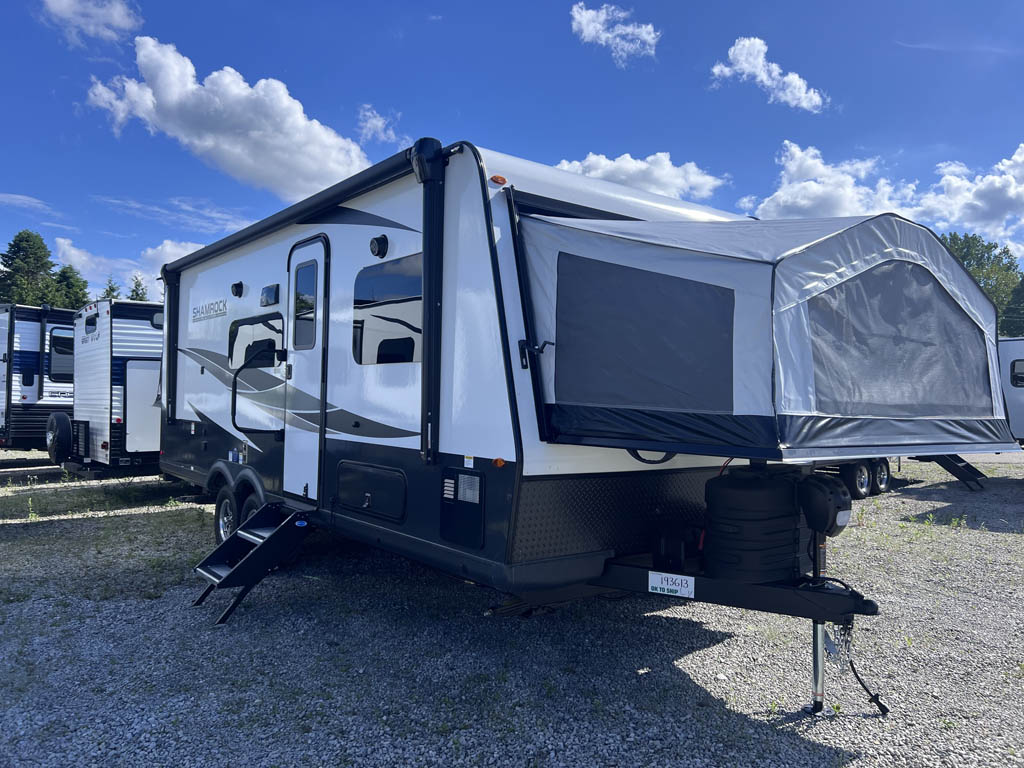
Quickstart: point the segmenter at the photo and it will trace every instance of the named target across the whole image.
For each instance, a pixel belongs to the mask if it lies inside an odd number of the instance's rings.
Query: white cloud
[[[268,78],[249,85],[240,73],[229,66],[211,73],[200,84],[192,61],[178,52],[174,45],[164,44],[151,37],[135,38],[136,61],[142,80],[120,76],[105,84],[94,77],[88,95],[88,104],[109,111],[117,134],[132,117],[139,118],[151,133],[162,132],[174,138],[199,158],[245,183],[270,190],[288,202],[313,194],[369,166],[369,161],[359,145],[305,114],[303,104],[290,95],[284,82]]]
[[[52,213],[52,210],[47,203],[37,198],[26,195],[11,193],[0,193],[0,205],[25,209],[42,213]]]
[[[81,45],[83,36],[113,42],[141,27],[144,19],[124,0],[43,0],[43,6],[46,16],[60,28],[71,45]]]
[[[380,142],[404,145],[411,143],[411,139],[407,136],[397,133],[396,124],[401,117],[401,113],[396,113],[388,117],[379,114],[371,104],[364,104],[360,106],[357,126],[359,130],[360,140],[364,144],[371,140]]]
[[[670,197],[686,197],[701,199],[709,197],[717,187],[725,183],[727,177],[717,177],[708,173],[692,162],[674,165],[669,152],[658,152],[643,159],[633,158],[629,153],[621,155],[613,160],[602,154],[589,153],[583,161],[561,160],[556,167],[560,169],[591,177],[612,181]]]
[[[1024,257],[1024,160],[1024,143],[1019,145],[1012,156],[998,161],[985,173],[973,173],[961,161],[938,162],[936,169],[937,181],[924,188],[917,181],[895,180],[885,176],[878,158],[846,160],[838,163],[827,163],[816,147],[803,147],[786,140],[777,160],[781,168],[777,190],[757,204],[756,213],[760,218],[781,218],[861,215],[892,211],[943,230],[963,229],[1010,246],[1018,256]],[[750,209],[752,195],[744,199]]]
[[[79,227],[48,221],[41,221],[40,225],[52,228],[75,232],[80,231]]]
[[[826,163],[817,147],[810,146],[805,149],[790,141],[784,141],[776,162],[782,167],[777,190],[757,205],[756,215],[761,218],[783,218],[847,216],[902,209],[914,195],[914,185],[904,182],[894,183],[886,178],[877,178],[873,186],[867,179],[878,176],[879,158],[849,160],[834,164]]]
[[[158,277],[162,265],[203,247],[200,243],[165,240],[157,246],[144,249],[137,259],[122,257],[113,258],[94,254],[85,249],[75,246],[70,238],[56,237],[55,241],[56,247],[56,260],[61,264],[68,264],[75,267],[89,283],[89,295],[96,296],[103,292],[107,278],[111,275],[122,287],[122,296],[126,297],[133,276],[137,274],[142,276],[148,289],[150,299],[158,300],[162,293]]]
[[[97,200],[126,213],[140,218],[158,221],[166,225],[206,234],[229,233],[239,230],[251,224],[252,220],[233,210],[219,208],[207,201],[183,197],[172,198],[166,206],[140,202],[132,199],[96,196]]]
[[[653,56],[662,32],[654,29],[653,24],[625,23],[633,13],[612,4],[603,4],[599,9],[588,9],[583,2],[577,2],[570,10],[572,31],[585,43],[592,43],[609,48],[614,62],[619,68],[624,68],[630,57]]]
[[[712,68],[712,76],[716,83],[736,76],[742,81],[752,80],[769,95],[769,102],[779,102],[814,113],[820,112],[828,103],[828,97],[816,89],[809,87],[806,81],[794,71],[783,74],[781,66],[766,59],[767,45],[762,39],[754,37],[738,37],[728,52],[728,64],[717,62]]]

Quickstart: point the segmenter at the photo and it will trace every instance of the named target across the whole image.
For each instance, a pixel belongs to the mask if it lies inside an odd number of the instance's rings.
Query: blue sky
[[[124,284],[137,269],[153,280],[160,263],[209,243],[398,150],[408,139],[430,134],[448,142],[463,138],[507,153],[762,217],[845,215],[893,209],[937,228],[975,231],[1007,244],[1024,257],[1024,99],[1022,95],[1024,4],[931,2],[749,4],[537,2],[338,3],[333,2],[30,0],[0,7],[0,60],[4,117],[0,124],[0,242],[26,227],[41,232],[59,262],[74,263],[97,286],[111,273]]]

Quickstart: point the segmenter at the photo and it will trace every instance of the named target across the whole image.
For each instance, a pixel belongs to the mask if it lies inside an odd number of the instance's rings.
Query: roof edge
[[[409,147],[315,194],[196,251],[163,266],[161,270],[162,276],[169,272],[179,272],[187,267],[218,255],[228,250],[248,243],[299,221],[308,216],[413,172],[410,157],[413,148]]]

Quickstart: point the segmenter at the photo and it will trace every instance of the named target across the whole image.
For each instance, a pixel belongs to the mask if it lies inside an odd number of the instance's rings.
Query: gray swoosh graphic
[[[334,406],[328,402],[326,426],[327,430],[337,433],[358,435],[366,437],[393,438],[416,436],[419,432],[406,430],[365,418],[357,414]],[[252,391],[239,391],[239,396],[251,401],[270,415],[280,418],[282,393],[276,391],[285,384],[280,378],[259,369],[244,371],[238,381],[252,387]],[[297,428],[318,431],[320,422],[320,399],[293,387],[289,394],[296,405],[287,412],[288,424]],[[212,375],[228,389],[232,386],[233,373],[228,369],[228,356],[210,350],[199,348],[179,348],[179,351],[207,368]],[[257,374],[253,381],[243,382],[249,372]]]
[[[393,228],[414,232],[420,231],[395,221],[375,214],[341,206],[337,206],[311,215],[296,223],[303,224],[335,224],[358,225]]]

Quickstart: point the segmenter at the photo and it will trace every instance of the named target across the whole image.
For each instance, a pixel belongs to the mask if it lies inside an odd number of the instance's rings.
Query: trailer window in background
[[[163,330],[164,320],[164,312],[156,312],[151,318],[151,324],[155,329],[159,330]]]
[[[297,350],[314,348],[316,338],[317,276],[317,263],[313,261],[301,263],[295,270],[295,278],[293,300],[293,348]]]
[[[98,313],[95,313],[86,317],[84,327],[85,334],[91,334],[97,331],[98,325]]]
[[[49,369],[49,377],[53,382],[64,383],[73,382],[74,360],[73,354],[74,348],[74,338],[72,329],[53,329],[50,334]]]
[[[422,253],[412,255],[375,264],[360,270],[356,277],[354,291],[353,336],[353,356],[357,363],[364,365],[421,362],[422,320]]]
[[[1024,387],[1024,359],[1013,360],[1011,364],[1010,374],[1011,384],[1014,387]]]

